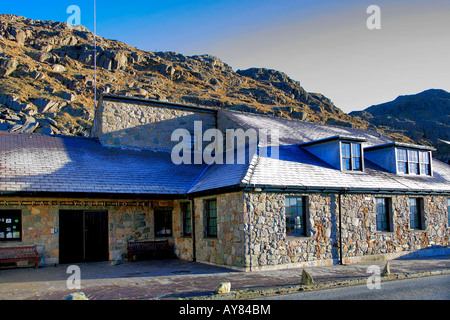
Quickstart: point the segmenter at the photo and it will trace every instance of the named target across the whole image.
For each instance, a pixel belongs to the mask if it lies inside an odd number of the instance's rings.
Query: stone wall
[[[245,236],[246,232],[245,228],[248,226],[246,219],[247,215],[244,205],[243,193],[239,192],[218,195],[213,197],[205,197],[194,199],[195,217],[196,241],[196,255],[197,261],[221,265],[238,268],[245,268],[246,263],[245,258],[245,248],[248,247],[248,242]],[[208,238],[205,236],[206,230],[204,214],[205,212],[205,199],[216,199],[217,203],[217,238]]]
[[[246,266],[254,270],[283,265],[298,266],[304,264],[332,264],[337,261],[337,248],[332,245],[337,243],[337,224],[336,217],[332,214],[336,207],[336,196],[332,194],[313,194],[309,195],[303,194],[259,193],[247,193],[244,198],[247,210],[250,214],[251,231],[250,236],[250,249],[248,253],[249,264]],[[302,237],[286,236],[285,209],[285,196],[305,196],[309,197],[309,207],[307,221],[309,231],[307,236]]]
[[[449,231],[447,213],[447,197],[426,195],[425,196],[381,195],[346,195],[342,197],[343,209],[343,224],[342,233],[343,241],[344,263],[351,263],[360,261],[362,257],[371,256],[367,259],[386,258],[394,258],[405,254],[416,255],[426,254],[426,251],[436,249],[449,247]],[[387,232],[377,231],[376,225],[375,202],[375,197],[386,197],[391,199],[393,230]],[[409,201],[410,197],[418,197],[423,199],[424,209],[424,219],[425,225],[423,230],[415,230],[410,228],[410,212]]]
[[[119,102],[102,99],[95,116],[93,132],[93,136],[99,138],[102,143],[107,146],[129,147],[142,148],[151,148],[161,150],[170,150],[180,142],[178,141],[171,142],[171,136],[174,130],[179,129],[185,129],[194,134],[194,121],[202,121],[202,134],[208,129],[215,128],[215,115],[212,113],[208,113],[167,106],[154,106],[137,103]]]
[[[22,241],[0,241],[0,247],[28,245],[38,245],[40,264],[49,265],[59,263],[59,210],[103,210],[108,211],[109,239],[109,260],[121,260],[127,258],[127,241],[154,239],[154,207],[173,207],[173,221],[174,237],[168,237],[170,243],[176,242],[179,247],[175,253],[181,258],[192,259],[191,251],[187,253],[183,249],[182,240],[176,239],[180,234],[180,228],[181,222],[179,205],[178,201],[160,200],[146,201],[119,199],[115,200],[95,199],[64,199],[6,198],[2,198],[0,202],[0,210],[20,210],[22,214]],[[77,204],[75,205],[64,205],[68,202]],[[53,228],[54,233],[50,232]],[[185,244],[186,249],[189,246]]]
[[[339,260],[339,195],[334,193],[312,193],[236,192],[194,199],[196,248],[196,260],[200,262],[222,265],[241,270],[260,270],[276,268],[297,267],[338,264]],[[343,194],[341,198],[342,248],[342,261],[348,263],[391,259],[406,255],[448,254],[449,236],[450,231],[447,213],[447,197],[434,195],[414,195],[423,199],[425,225],[423,230],[411,230],[409,223],[409,196],[401,195]],[[173,236],[167,237],[175,246],[175,253],[180,259],[193,260],[193,243],[191,237],[184,237],[182,233],[182,216],[180,203],[187,200],[162,200],[142,201],[136,200],[64,199],[3,198],[0,202],[0,210],[22,210],[22,242],[0,242],[0,246],[38,245],[41,264],[59,264],[59,233],[54,229],[59,228],[59,210],[107,210],[109,222],[109,260],[127,259],[126,245],[129,240],[154,239],[154,211],[156,207],[172,207]],[[303,237],[286,236],[285,209],[285,196],[307,196],[307,235]],[[377,197],[391,198],[392,210],[392,231],[386,232],[377,231],[375,206]],[[217,238],[205,237],[205,203],[206,199],[217,199]],[[76,202],[78,205],[67,205],[66,202]]]
[[[0,210],[22,210],[22,241],[10,241],[0,242],[0,246],[5,247],[37,245],[39,254],[40,263],[53,264],[58,262],[59,250],[59,243],[57,234],[51,232],[51,229],[58,228],[59,222],[59,211],[53,207],[48,205],[24,206],[12,204],[14,205],[4,205],[0,206]],[[28,262],[18,262],[19,265],[24,265]]]
[[[250,227],[249,239],[250,247],[246,252],[246,269],[260,270],[278,267],[294,267],[337,264],[339,260],[339,217],[338,213],[339,195],[330,193],[298,194],[262,193],[244,193],[245,208],[250,214],[248,223]],[[449,238],[449,230],[447,214],[447,198],[442,196],[423,195],[425,230],[412,230],[409,226],[409,196],[392,195],[347,194],[341,197],[342,244],[343,262],[348,263],[396,258],[403,255],[425,255],[429,253],[448,252]],[[292,237],[286,235],[284,200],[286,196],[307,196],[308,202],[307,218],[308,234],[304,237]],[[392,199],[393,231],[389,232],[376,231],[375,197],[388,197]]]

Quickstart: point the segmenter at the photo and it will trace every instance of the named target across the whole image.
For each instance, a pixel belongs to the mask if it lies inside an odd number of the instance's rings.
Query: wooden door
[[[72,210],[60,210],[59,215],[60,220],[59,237],[59,257],[60,263],[75,263],[82,262],[105,261],[109,259],[108,215],[107,211],[94,211]]]

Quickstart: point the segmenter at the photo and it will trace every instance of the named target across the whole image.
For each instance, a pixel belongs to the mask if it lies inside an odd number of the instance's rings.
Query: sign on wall
[[[18,210],[2,210],[0,213],[0,241],[20,241],[22,236],[21,217],[21,212]]]

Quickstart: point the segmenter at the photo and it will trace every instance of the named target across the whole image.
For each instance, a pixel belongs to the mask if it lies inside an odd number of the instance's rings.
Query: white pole
[[[96,74],[97,65],[96,62],[96,56],[97,52],[96,47],[96,1],[94,0],[94,111],[96,108],[96,96],[97,92],[96,85],[97,87]]]

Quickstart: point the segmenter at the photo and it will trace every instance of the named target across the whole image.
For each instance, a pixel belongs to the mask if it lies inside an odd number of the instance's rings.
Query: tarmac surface
[[[89,300],[227,300],[257,298],[262,296],[306,290],[314,290],[349,285],[364,284],[375,274],[373,270],[384,270],[387,261],[344,265],[250,272],[243,272],[201,263],[174,259],[172,260],[159,260],[128,262],[113,265],[109,262],[101,262],[76,264],[80,269],[80,288],[68,289],[67,279],[74,274],[68,270],[69,265],[61,265],[35,268],[29,267],[5,269],[0,269],[0,300],[64,300],[70,293],[83,292]],[[381,277],[382,281],[434,275],[450,273],[450,255],[442,256],[389,260],[390,275]],[[215,294],[216,286],[222,282],[231,282],[231,292],[226,294]],[[315,283],[310,285],[300,285],[303,269],[309,272]]]

